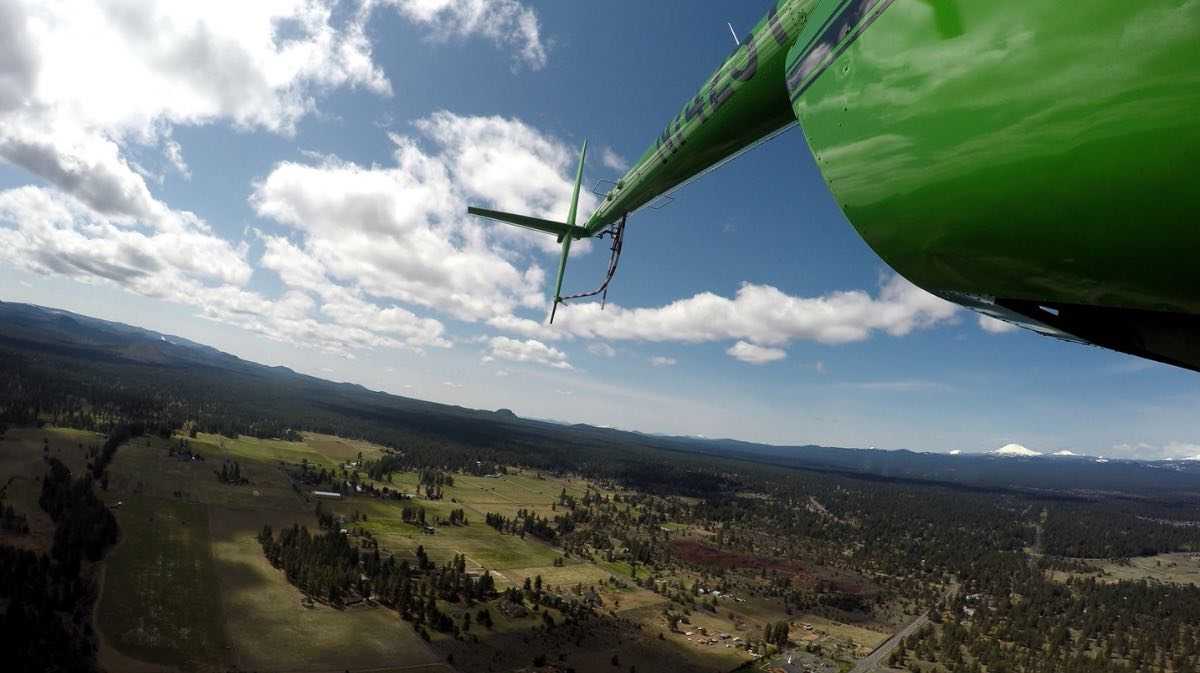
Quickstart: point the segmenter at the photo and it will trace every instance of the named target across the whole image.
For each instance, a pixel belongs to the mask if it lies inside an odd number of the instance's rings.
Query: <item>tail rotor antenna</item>
[[[597,239],[607,236],[612,237],[610,260],[604,281],[598,288],[592,291],[559,298],[559,303],[564,303],[570,300],[581,299],[600,295],[602,299],[601,304],[602,311],[606,304],[608,288],[616,273],[619,265],[624,239],[624,232],[628,216],[627,212],[616,225],[598,234]]]

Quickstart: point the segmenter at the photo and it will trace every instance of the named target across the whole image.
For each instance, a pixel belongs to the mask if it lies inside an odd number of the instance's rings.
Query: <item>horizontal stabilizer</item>
[[[587,235],[586,230],[582,227],[570,225],[564,223],[528,216],[474,207],[468,207],[468,213],[542,232],[553,234],[560,240],[569,233],[573,234],[572,238],[581,238]]]
[[[534,217],[474,207],[467,208],[469,214],[488,218],[522,227],[555,235],[562,246],[554,293],[554,300],[548,319],[552,323],[558,306],[563,300],[561,292],[572,241],[579,238],[591,237],[586,228],[575,224],[578,211],[578,204],[587,152],[587,141],[582,146],[567,222],[557,222]]]

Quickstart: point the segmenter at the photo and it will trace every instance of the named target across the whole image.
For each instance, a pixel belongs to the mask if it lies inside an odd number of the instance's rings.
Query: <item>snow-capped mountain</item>
[[[1034,457],[1043,455],[1041,452],[1035,451],[1019,444],[1011,443],[992,451],[992,455],[1010,457]]]

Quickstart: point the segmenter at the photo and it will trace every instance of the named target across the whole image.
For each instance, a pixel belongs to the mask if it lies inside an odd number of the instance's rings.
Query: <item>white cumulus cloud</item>
[[[783,349],[760,346],[744,341],[739,341],[726,351],[727,354],[743,362],[755,365],[760,365],[785,359],[787,355]]]
[[[731,299],[707,291],[662,307],[628,309],[610,304],[602,311],[599,302],[572,304],[560,311],[555,327],[579,337],[599,339],[697,343],[739,339],[755,345],[779,347],[796,340],[807,340],[827,344],[840,344],[866,340],[873,332],[881,331],[893,336],[901,336],[954,319],[958,307],[924,291],[898,276],[885,280],[877,298],[862,291],[835,292],[819,297],[795,297],[769,285],[744,284]]]
[[[545,274],[537,260],[538,247],[514,228],[467,216],[468,203],[491,203],[502,209],[544,216],[564,216],[570,205],[572,150],[517,120],[494,117],[467,117],[441,112],[415,123],[420,137],[390,135],[395,148],[393,166],[362,166],[325,156],[309,163],[281,162],[256,186],[250,201],[259,215],[294,230],[301,241],[285,255],[273,255],[263,260],[288,286],[316,293],[333,281],[377,298],[443,312],[465,321],[487,321],[496,328],[529,336],[553,333],[535,321],[513,315],[518,308],[542,309]],[[552,236],[537,236],[533,243],[554,243]]]
[[[353,242],[320,238],[323,204],[263,199],[257,205],[291,210],[267,214],[310,233],[296,244],[268,236],[262,265],[285,278],[285,290],[273,299],[245,288],[254,270],[247,243],[223,239],[198,215],[172,207],[151,191],[164,174],[142,165],[153,149],[183,179],[191,175],[183,146],[173,137],[174,128],[224,123],[242,130],[293,135],[299,122],[317,109],[317,100],[336,89],[360,88],[380,96],[392,95],[392,86],[374,59],[366,27],[379,3],[314,0],[215,1],[197,4],[152,0],[39,2],[15,0],[0,6],[0,159],[45,182],[0,192],[0,260],[37,272],[62,275],[88,282],[111,282],[130,291],[195,307],[201,316],[238,325],[269,337],[349,355],[358,347],[449,347],[441,322],[410,310],[444,301],[452,314],[507,314],[511,304],[539,305],[543,271],[535,264],[515,268],[505,257],[515,253],[479,240],[487,234],[427,230],[405,239],[386,232],[368,242],[380,244],[359,278]],[[488,36],[544,63],[536,15],[518,2],[401,3],[400,13],[419,24],[445,28],[453,18],[458,34]],[[420,203],[413,210],[438,215],[452,211],[461,224],[462,191],[451,193],[436,173],[444,168],[410,150],[404,194]],[[458,242],[444,246],[429,244],[409,249],[399,291],[372,295],[368,291],[392,280],[374,264],[402,246],[446,233]],[[380,218],[365,211],[375,204],[350,190],[340,195],[355,226],[368,233],[414,216],[411,211]],[[447,271],[486,283],[502,277],[499,308],[487,308],[494,295],[464,292],[461,284],[440,295],[423,293]],[[566,211],[565,186],[534,182],[522,203]],[[573,151],[547,141],[531,152],[567,174]],[[447,118],[433,117],[426,133],[455,133]],[[487,174],[475,177],[476,189],[489,188]],[[288,184],[286,170],[266,185]],[[443,265],[422,263],[444,252]],[[363,188],[387,184],[379,174]],[[478,133],[494,133],[495,125],[480,124]],[[331,177],[355,176],[352,166]]]
[[[1140,442],[1134,443],[1122,443],[1111,447],[1114,453],[1123,457],[1151,460],[1183,460],[1187,461],[1200,460],[1200,443],[1174,440],[1163,443]]]
[[[595,356],[609,358],[615,357],[617,351],[610,345],[603,342],[595,342],[588,345],[587,350]]]
[[[489,342],[489,346],[484,358],[485,363],[497,360],[503,360],[513,362],[540,364],[560,369],[572,369],[566,354],[559,350],[533,339],[522,341],[501,336],[492,338]]]
[[[164,277],[214,283],[244,284],[251,274],[244,246],[237,247],[197,226],[180,229],[162,230],[138,228],[130,218],[101,214],[58,191],[31,186],[0,191],[0,255],[11,264],[42,273],[54,273],[78,279],[105,279],[146,292]]]
[[[677,360],[675,358],[664,356],[652,356],[649,361],[652,366],[657,368],[673,366],[677,364]]]
[[[604,166],[618,172],[623,172],[629,169],[629,162],[610,147],[604,147],[601,154],[601,159]]]
[[[299,119],[314,109],[316,95],[338,86],[362,87],[383,95],[391,92],[390,84],[373,61],[364,30],[366,16],[361,12],[339,22],[333,19],[333,2],[310,0],[186,3],[150,0],[110,3],[65,0],[61,2],[10,2],[0,9],[0,19],[9,34],[0,54],[7,66],[0,90],[0,157],[40,177],[103,215],[130,217],[159,228],[185,228],[194,223],[153,196],[138,169],[125,153],[125,146],[161,144],[166,160],[182,168],[182,148],[170,138],[170,127],[226,121],[240,127],[290,133]]]
[[[191,171],[184,158],[180,144],[174,140],[168,140],[164,142],[164,153],[167,160],[176,170],[180,175],[186,179],[191,179]]]
[[[1019,327],[1011,323],[981,314],[978,318],[979,327],[985,331],[992,334],[1001,334],[1016,331]]]
[[[534,70],[544,67],[547,61],[547,47],[542,38],[540,22],[535,11],[517,0],[379,0],[384,3],[394,5],[412,21],[428,26],[433,30],[432,37],[443,40],[481,34],[498,44],[515,48],[521,63]]]

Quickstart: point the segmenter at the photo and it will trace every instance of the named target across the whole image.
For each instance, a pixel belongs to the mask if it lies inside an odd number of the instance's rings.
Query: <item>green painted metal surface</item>
[[[1198,314],[1200,307],[1200,4],[1197,0],[1095,0],[1068,3],[1045,0],[895,0],[795,102],[795,112],[832,193],[862,237],[895,269],[927,290],[1039,301]]]
[[[741,42],[740,46],[702,85],[697,93],[667,125],[662,134],[618,183],[585,226],[593,234],[731,155],[795,121],[784,80],[784,69],[788,51],[805,24],[809,12],[818,0],[780,0]]]

